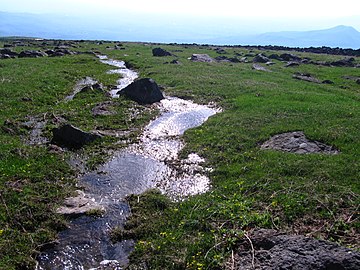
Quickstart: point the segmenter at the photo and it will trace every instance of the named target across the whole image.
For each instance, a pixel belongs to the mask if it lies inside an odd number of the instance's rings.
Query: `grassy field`
[[[252,63],[194,63],[187,59],[194,53],[206,53],[213,57],[219,56],[211,46],[160,45],[177,56],[153,57],[151,51],[157,45],[151,44],[123,43],[122,50],[110,50],[116,43],[97,44],[85,42],[72,50],[86,51],[95,50],[114,58],[127,61],[143,77],[150,77],[163,87],[166,94],[194,100],[200,103],[216,102],[224,111],[209,119],[203,126],[187,131],[184,136],[186,146],[182,154],[196,152],[207,159],[207,165],[214,169],[209,175],[212,182],[211,191],[180,202],[172,202],[156,191],[128,197],[133,213],[124,231],[114,230],[113,239],[132,238],[138,240],[129,267],[135,269],[144,264],[150,269],[219,269],[243,237],[254,228],[273,228],[291,233],[297,233],[337,242],[342,245],[357,249],[359,241],[360,117],[360,85],[342,76],[359,76],[359,68],[306,65],[285,68],[282,62],[274,60],[275,65],[268,67],[272,72],[252,71]],[[103,129],[125,129],[141,128],[154,113],[122,98],[113,101],[117,114],[112,116],[93,117],[90,110],[98,103],[109,100],[103,93],[95,92],[78,94],[72,102],[64,102],[64,97],[70,93],[77,80],[89,75],[107,86],[114,85],[118,75],[105,74],[109,67],[100,63],[94,56],[85,54],[51,58],[15,59],[0,60],[1,129],[0,134],[0,269],[19,269],[34,265],[32,259],[45,243],[52,241],[64,224],[64,219],[51,212],[73,189],[77,173],[67,165],[68,153],[50,153],[45,146],[29,146],[24,142],[30,131],[21,125],[31,116],[48,120],[45,133],[50,139],[54,116],[61,117],[84,130]],[[273,135],[289,131],[303,131],[308,138],[334,146],[341,151],[339,155],[300,155],[260,149],[259,145]],[[88,157],[90,168],[99,163],[113,146],[115,139],[105,138],[80,151]],[[296,80],[291,77],[296,72],[309,73],[321,80],[331,80],[335,84],[318,84]],[[344,57],[305,53],[294,53],[318,61],[338,60]],[[236,53],[242,56],[249,53],[249,49],[228,47],[226,56],[233,57]],[[139,118],[128,121],[129,110],[135,106],[142,111]],[[164,64],[178,58],[180,65]],[[253,50],[268,55],[277,52]]]

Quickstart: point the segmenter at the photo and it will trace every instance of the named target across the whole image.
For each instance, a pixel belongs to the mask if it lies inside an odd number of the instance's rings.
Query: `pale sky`
[[[182,0],[178,1],[144,0],[128,0],[124,1],[110,0],[1,0],[0,11],[39,13],[52,13],[72,15],[77,14],[98,14],[130,12],[146,13],[151,14],[185,15],[207,17],[239,17],[246,18],[250,17],[255,18],[261,17],[274,18],[334,18],[360,15],[360,0],[344,0],[340,1],[320,0],[299,0],[294,1],[288,0],[251,0],[244,1],[234,0]]]

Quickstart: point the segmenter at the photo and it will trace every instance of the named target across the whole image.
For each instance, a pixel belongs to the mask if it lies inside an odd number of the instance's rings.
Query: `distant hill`
[[[293,47],[319,47],[323,46],[358,49],[360,48],[360,32],[349,26],[339,26],[329,29],[313,31],[295,32],[275,32],[256,35],[244,35],[240,29],[241,25],[233,24],[231,29],[225,31],[217,26],[217,22],[206,21],[200,21],[196,22],[191,20],[179,22],[171,24],[167,23],[168,18],[158,18],[155,20],[149,15],[143,16],[141,20],[130,14],[100,19],[91,17],[83,18],[55,15],[0,12],[0,37],[9,36],[26,36],[47,38],[54,39],[97,39],[131,41],[158,42],[171,43],[169,42],[186,43],[202,43],[228,45],[275,45]]]
[[[260,34],[261,35],[236,36],[217,39],[216,43],[236,45],[234,44],[251,45],[275,45],[293,47],[320,47],[322,46],[360,49],[360,32],[349,26],[336,26],[336,27],[324,30],[306,31],[296,31],[276,32]]]

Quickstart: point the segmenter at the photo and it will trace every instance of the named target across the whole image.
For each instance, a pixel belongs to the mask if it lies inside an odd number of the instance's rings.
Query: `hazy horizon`
[[[148,20],[159,20],[170,23],[182,24],[194,19],[197,26],[202,23],[207,24],[211,21],[216,21],[217,28],[233,26],[238,25],[243,33],[261,33],[273,31],[304,31],[330,28],[339,25],[346,25],[351,26],[360,31],[360,4],[358,0],[344,0],[339,4],[334,4],[324,0],[315,1],[311,0],[304,0],[299,4],[291,4],[285,0],[275,0],[271,1],[259,0],[255,2],[230,0],[214,1],[197,0],[165,1],[155,0],[151,1],[141,0],[124,1],[108,0],[34,0],[30,1],[22,0],[13,0],[2,3],[0,11],[7,12],[68,16],[83,19],[105,20],[107,21],[119,19],[125,15],[129,23],[133,22],[146,24]],[[248,25],[249,30],[241,26],[244,24]]]
[[[108,39],[128,41],[138,41],[155,42],[222,43],[233,37],[255,35],[274,32],[295,31],[307,31],[327,29],[340,25],[350,26],[360,32],[360,3],[356,0],[345,0],[336,5],[323,0],[318,1],[304,0],[299,5],[291,4],[284,0],[277,0],[271,1],[259,0],[255,2],[227,0],[219,1],[197,1],[185,0],[172,2],[156,0],[151,1],[137,0],[122,2],[111,0],[56,0],[52,1],[38,0],[27,1],[23,0],[12,0],[2,4],[0,12],[6,12],[29,15],[28,18],[19,16],[15,26],[3,16],[4,21],[0,26],[0,35],[7,33],[34,35],[41,37],[59,38],[100,39]],[[355,47],[359,48],[360,44],[356,40]]]

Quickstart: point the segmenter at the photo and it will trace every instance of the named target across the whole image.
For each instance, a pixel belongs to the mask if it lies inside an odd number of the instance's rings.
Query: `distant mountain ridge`
[[[252,42],[261,45],[279,45],[293,47],[317,47],[322,46],[337,47],[357,49],[360,48],[360,34],[357,30],[352,27],[348,26],[338,26],[328,29],[323,30],[307,31],[291,31],[283,32],[267,33],[255,36]]]
[[[356,49],[360,49],[360,32],[350,26],[346,26],[340,25],[330,29],[310,31],[298,31],[272,32],[255,35],[245,35],[241,33],[236,33],[236,25],[234,25],[234,30],[226,33],[215,29],[214,25],[202,25],[194,24],[172,25],[167,23],[160,18],[156,21],[149,20],[148,16],[146,25],[140,21],[137,21],[129,15],[128,17],[124,16],[99,20],[95,20],[92,18],[85,18],[81,19],[74,17],[55,15],[41,15],[21,13],[0,12],[0,37],[9,36],[39,37],[53,39],[96,39],[113,40],[176,43],[203,43],[219,45],[274,45],[292,47],[320,47],[324,46]]]

